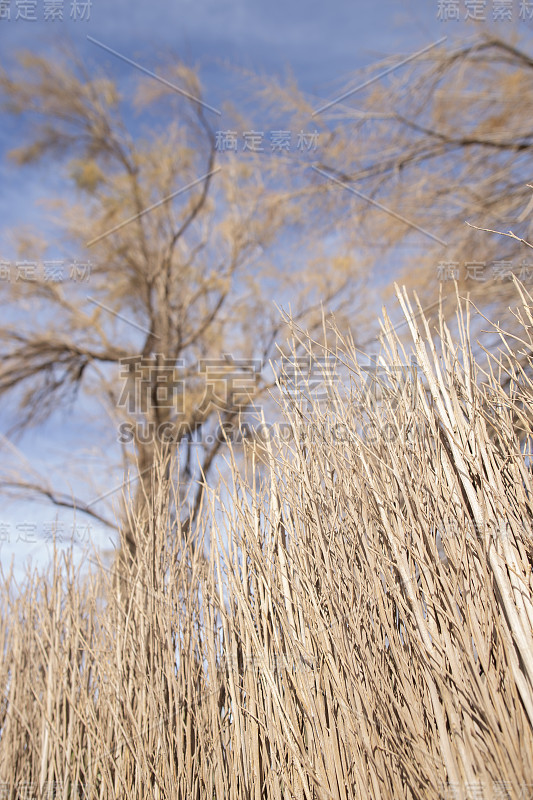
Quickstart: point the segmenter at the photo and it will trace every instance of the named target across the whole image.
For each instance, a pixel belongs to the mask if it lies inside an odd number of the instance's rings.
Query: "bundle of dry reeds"
[[[141,550],[120,588],[104,568],[82,572],[67,555],[57,557],[49,573],[29,575],[23,587],[4,582],[1,618],[0,778],[8,796],[46,797],[219,799],[363,798],[527,798],[533,795],[533,721],[532,484],[530,468],[532,380],[519,353],[533,353],[533,300],[520,288],[521,341],[502,339],[502,353],[474,358],[466,318],[459,314],[459,337],[454,339],[443,322],[435,338],[404,292],[398,294],[412,335],[412,349],[405,349],[386,318],[373,386],[352,344],[339,334],[329,353],[344,381],[329,381],[327,402],[315,401],[310,387],[284,384],[285,441],[273,434],[251,456],[252,466],[245,475],[231,449],[222,484],[207,493],[195,532],[184,532],[169,510],[180,494],[163,476]],[[316,355],[317,345],[300,336],[300,344]]]

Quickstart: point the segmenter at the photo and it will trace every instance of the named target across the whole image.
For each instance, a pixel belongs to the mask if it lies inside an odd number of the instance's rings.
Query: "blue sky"
[[[126,49],[129,55],[142,55],[144,59],[156,58],[161,49],[171,48],[187,56],[213,63],[220,59],[228,59],[231,63],[263,68],[271,72],[289,63],[299,78],[308,88],[349,72],[369,59],[407,47],[414,47],[443,27],[437,18],[437,4],[426,0],[383,0],[374,4],[347,0],[335,0],[331,3],[276,0],[266,3],[237,0],[183,0],[173,3],[166,0],[153,0],[149,3],[123,0],[92,0],[89,19],[70,20],[71,0],[64,0],[64,20],[43,20],[46,0],[36,0],[36,21],[14,19],[17,13],[16,0],[11,0],[11,20],[1,20],[0,35],[3,57],[22,47],[42,50],[53,45],[54,39],[69,36],[83,50],[86,46],[85,36],[105,37],[106,43],[117,49]]]
[[[71,20],[72,0],[63,0],[63,19],[44,20],[45,8],[51,9],[52,0],[9,0],[10,19],[0,10],[0,49],[2,65],[9,68],[17,51],[23,49],[54,56],[58,43],[68,38],[87,63],[97,63],[109,70],[120,86],[138,78],[133,67],[96,46],[88,36],[155,71],[163,56],[173,51],[190,63],[199,63],[207,102],[216,106],[233,97],[235,84],[220,64],[251,69],[270,75],[290,69],[303,90],[325,101],[335,96],[335,90],[357,69],[389,55],[407,55],[446,35],[451,38],[474,32],[470,23],[464,20],[444,22],[438,19],[439,0],[378,0],[374,3],[357,0],[337,0],[327,3],[316,0],[273,0],[265,4],[255,0],[151,0],[150,4],[134,0],[92,0],[89,14],[80,2],[77,13],[86,18]],[[7,162],[6,154],[25,133],[20,124],[5,118],[0,129],[0,259],[15,259],[10,236],[12,229],[21,225],[37,229],[47,224],[39,200],[61,192],[62,182],[52,164],[38,170],[20,170]],[[68,454],[72,450],[84,451],[80,469],[92,473],[97,486],[102,453],[96,448],[87,447],[87,427],[84,431],[66,414],[20,442],[21,450],[30,461],[47,472],[52,464],[61,480],[71,479],[74,491],[83,476],[68,472]],[[12,535],[9,542],[0,543],[0,559],[5,569],[13,555],[19,569],[29,556],[42,560],[50,549],[43,544],[43,528],[56,518],[57,508],[17,502],[4,507],[0,513],[0,524],[9,525]],[[23,542],[16,527],[22,523],[37,525],[35,543]],[[515,0],[512,21],[498,23],[509,29],[513,25],[523,31],[532,24],[518,21],[519,0]],[[92,522],[100,542],[109,535]],[[487,0],[487,17],[490,21],[494,0]],[[72,522],[72,515],[59,514],[68,527]],[[461,16],[465,17],[465,0],[460,0]],[[36,16],[36,20],[16,18],[17,15]],[[0,430],[5,427],[0,414]],[[110,475],[107,486],[114,484]]]

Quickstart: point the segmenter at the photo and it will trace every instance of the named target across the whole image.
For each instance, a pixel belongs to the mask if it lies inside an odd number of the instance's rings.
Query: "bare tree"
[[[374,252],[374,273],[393,294],[392,278],[416,289],[426,307],[434,303],[435,315],[440,292],[451,301],[444,306],[451,311],[455,306],[454,280],[489,317],[514,324],[507,307],[515,296],[511,278],[514,274],[527,285],[533,281],[533,261],[530,250],[520,240],[532,241],[533,177],[532,169],[533,135],[531,128],[533,58],[527,46],[483,30],[467,40],[451,42],[435,41],[416,53],[401,53],[370,65],[332,89],[329,99],[308,98],[294,85],[281,86],[273,96],[276,102],[327,125],[330,131],[330,146],[322,149],[315,167],[315,181],[330,185],[330,203],[338,202],[337,217],[347,198],[351,200],[351,221],[356,220],[360,249]],[[518,238],[500,236],[478,228],[507,233],[510,229]]]
[[[133,500],[136,526],[125,524],[126,550],[134,560],[143,513],[148,521],[154,490],[154,461],[177,449],[182,485],[188,492],[186,524],[191,524],[201,505],[203,485],[225,440],[228,424],[235,430],[242,415],[270,385],[267,366],[282,326],[274,301],[291,307],[293,316],[312,326],[321,320],[321,304],[328,310],[348,303],[350,287],[357,283],[357,265],[339,239],[327,254],[319,246],[330,223],[319,215],[325,188],[315,186],[283,154],[266,159],[261,152],[222,150],[211,117],[214,109],[204,102],[197,72],[179,63],[165,67],[163,80],[140,79],[134,95],[122,97],[111,79],[91,72],[72,55],[54,61],[24,53],[18,73],[0,75],[5,110],[29,122],[27,138],[11,155],[22,168],[50,158],[64,169],[67,195],[53,204],[59,209],[68,245],[80,258],[92,260],[90,282],[56,282],[40,275],[7,283],[3,299],[6,310],[0,333],[3,351],[0,391],[16,400],[16,431],[44,421],[55,411],[85,393],[105,408],[113,441],[120,443],[125,474],[138,478]],[[115,525],[101,504],[71,498],[38,479],[8,474],[2,480],[3,489],[33,493]],[[51,243],[34,231],[19,234],[20,251],[27,257],[45,256]],[[337,262],[326,278],[325,260],[336,252]],[[229,118],[244,131],[247,123],[235,114]],[[273,245],[283,242],[283,259]]]

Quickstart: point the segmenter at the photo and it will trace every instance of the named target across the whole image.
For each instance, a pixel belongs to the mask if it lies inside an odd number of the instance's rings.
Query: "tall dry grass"
[[[329,355],[344,381],[327,381],[327,403],[290,381],[284,381],[285,442],[274,435],[252,451],[245,475],[229,450],[230,478],[207,494],[193,541],[169,512],[179,490],[162,477],[149,520],[143,522],[145,547],[121,583],[103,568],[88,573],[59,555],[48,573],[30,575],[22,587],[4,582],[1,630],[0,776],[7,796],[118,798],[241,798],[283,800],[290,798],[527,798],[533,794],[533,720],[532,483],[529,462],[533,385],[519,353],[533,353],[533,301],[520,289],[521,341],[502,338],[502,354],[475,361],[462,309],[456,338],[443,326],[434,338],[403,292],[398,295],[414,341],[409,352],[385,319],[378,371],[368,373],[352,344],[338,334]],[[300,343],[316,356],[317,345],[300,336]]]

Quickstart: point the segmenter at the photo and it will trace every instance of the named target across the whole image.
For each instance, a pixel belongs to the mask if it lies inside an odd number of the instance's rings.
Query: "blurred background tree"
[[[514,325],[507,306],[518,298],[511,279],[514,274],[527,285],[533,282],[533,254],[520,239],[533,239],[533,133],[530,120],[533,107],[533,59],[523,41],[502,38],[480,29],[470,39],[434,43],[418,53],[401,53],[376,63],[332,89],[331,100],[319,102],[303,95],[293,83],[264,90],[274,103],[295,108],[298,121],[306,117],[327,124],[331,137],[316,163],[315,182],[329,183],[331,196],[336,197],[340,208],[350,196],[352,219],[356,219],[361,250],[374,251],[373,278],[386,300],[393,295],[392,283],[397,280],[416,290],[424,306],[436,308],[440,292],[448,314],[455,306],[454,279],[460,291],[492,319]],[[482,228],[505,233],[512,231],[518,239],[478,230]]]
[[[269,365],[283,328],[277,304],[291,308],[292,316],[311,330],[322,324],[322,314],[358,307],[355,290],[365,282],[365,273],[347,237],[331,236],[332,222],[325,210],[326,187],[313,186],[305,175],[305,162],[294,163],[287,152],[265,153],[265,148],[233,149],[236,131],[254,130],[254,124],[226,107],[223,132],[215,130],[216,110],[203,101],[198,72],[178,62],[161,68],[162,80],[141,77],[134,91],[122,96],[111,79],[89,69],[72,53],[51,60],[24,52],[17,69],[0,73],[4,111],[20,119],[22,142],[9,155],[22,168],[36,168],[40,161],[56,163],[66,181],[64,194],[50,202],[66,244],[82,263],[91,260],[90,279],[61,282],[45,275],[21,275],[2,286],[3,321],[0,328],[3,356],[0,371],[0,393],[10,395],[11,437],[75,406],[81,427],[89,409],[99,408],[109,456],[120,444],[126,491],[132,494],[135,518],[145,518],[147,531],[155,489],[153,468],[158,454],[178,453],[183,505],[181,522],[189,527],[201,506],[203,487],[225,442],[223,429],[235,432],[274,381]],[[57,506],[72,507],[112,527],[124,527],[127,553],[134,560],[141,528],[111,515],[107,490],[113,464],[107,465],[100,500],[71,496],[44,478],[14,471],[11,463],[3,464],[3,491],[52,500]],[[19,256],[28,259],[49,258],[51,235],[22,229],[16,236]]]

